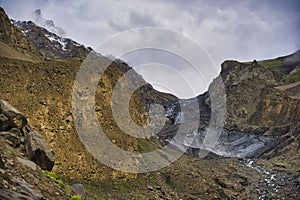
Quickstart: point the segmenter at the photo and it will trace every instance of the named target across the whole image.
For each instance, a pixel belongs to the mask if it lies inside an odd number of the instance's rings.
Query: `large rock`
[[[26,126],[28,122],[25,116],[20,112],[12,106],[7,102],[3,100],[0,100],[0,113],[4,114],[8,119],[9,121],[9,128],[17,128],[21,129]],[[2,119],[5,120],[5,118]]]
[[[85,187],[81,184],[73,184],[71,188],[72,188],[72,190],[75,194],[80,196],[83,197],[86,195]]]
[[[25,139],[25,147],[29,158],[43,169],[50,171],[51,171],[54,165],[54,155],[45,141],[41,135],[35,131],[31,130],[27,135]]]
[[[16,157],[19,162],[23,165],[28,167],[34,170],[38,169],[37,168],[37,165],[33,162],[26,159],[24,159],[20,157],[16,156],[18,157]]]

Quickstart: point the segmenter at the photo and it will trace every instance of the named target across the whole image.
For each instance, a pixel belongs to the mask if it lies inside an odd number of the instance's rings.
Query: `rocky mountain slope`
[[[249,179],[234,169],[228,167],[230,160],[218,165],[208,160],[204,161],[190,158],[185,156],[162,171],[141,175],[120,172],[111,169],[98,162],[87,152],[81,143],[75,130],[71,110],[71,103],[72,85],[78,68],[80,64],[80,60],[56,61],[45,61],[37,64],[15,60],[1,58],[1,68],[5,76],[1,75],[1,81],[6,83],[1,90],[2,98],[21,110],[27,116],[32,116],[29,120],[31,126],[44,135],[47,142],[55,154],[55,164],[53,171],[67,183],[83,183],[87,188],[89,195],[89,199],[109,198],[116,199],[148,199],[153,197],[166,199],[196,197],[210,199],[214,197],[227,198],[231,196],[249,196],[248,191],[243,189],[244,181]],[[107,108],[110,101],[109,96],[103,95],[111,92],[111,83],[109,77],[122,72],[114,69],[113,73],[109,72],[104,81],[102,88],[98,89],[96,108],[98,118],[108,137],[116,144],[126,150],[133,151],[148,152],[158,147],[143,138],[138,140],[122,133],[112,120],[111,112]],[[132,109],[133,119],[140,123],[144,123],[140,110],[144,107],[136,98],[133,102],[139,111]],[[224,191],[215,181],[217,177],[230,181],[226,184],[236,188]],[[196,176],[193,182],[185,181],[188,176]],[[238,160],[232,159],[232,165],[238,165]],[[177,190],[182,186],[181,182],[185,183],[184,189]],[[19,81],[15,82],[14,77],[20,77]],[[22,73],[21,77],[16,74]],[[178,174],[180,177],[175,178]]]
[[[294,146],[298,146],[299,137],[298,130],[300,118],[300,102],[295,93],[299,92],[298,76],[294,76],[300,63],[299,58],[299,51],[294,54],[273,60],[268,60],[259,62],[243,63],[235,61],[225,61],[222,65],[220,76],[223,80],[226,93],[226,107],[227,111],[225,125],[220,140],[230,137],[235,138],[235,142],[240,137],[239,143],[232,143],[228,140],[224,141],[230,144],[228,147],[224,146],[219,140],[219,149],[214,150],[220,154],[226,150],[228,152],[222,155],[231,155],[241,157],[261,156],[268,157],[279,156],[280,152],[284,152]],[[200,129],[204,129],[208,126],[210,118],[210,94],[208,92],[199,96],[193,100],[187,100],[187,105],[193,101],[198,101],[200,105]],[[293,57],[293,62],[285,63],[280,66],[282,72],[276,69],[271,69],[263,64],[275,62],[279,59],[284,60],[292,60]],[[168,140],[172,135],[177,124],[175,123],[166,128],[160,135],[163,140]],[[255,145],[259,144],[259,139],[262,143],[257,153]],[[178,116],[178,111],[174,110],[172,116]],[[202,130],[197,130],[200,136],[204,134]],[[293,80],[289,78],[293,70]],[[185,113],[181,114],[181,118],[185,119]],[[189,121],[184,121],[181,123],[192,123]],[[214,88],[214,82],[209,86]],[[195,143],[202,144],[199,140]],[[203,148],[199,144],[197,148]],[[245,154],[240,151],[247,151]],[[237,148],[232,148],[233,144]],[[170,108],[174,105],[169,105]],[[191,130],[190,133],[196,130]],[[288,79],[288,85],[286,85]]]
[[[0,174],[1,190],[12,191],[14,195],[21,195],[24,188],[32,188],[47,199],[68,199],[72,193],[69,185],[76,183],[83,184],[86,189],[85,199],[267,199],[276,198],[295,199],[299,194],[299,111],[299,101],[296,97],[298,88],[296,75],[299,63],[279,66],[280,70],[269,63],[275,60],[244,63],[229,61],[223,63],[221,75],[225,84],[228,110],[225,127],[225,137],[221,137],[216,154],[226,150],[230,153],[245,150],[244,145],[254,147],[261,143],[263,145],[252,149],[256,153],[260,153],[260,157],[252,160],[232,158],[223,158],[211,153],[205,160],[185,155],[167,167],[155,172],[140,174],[124,173],[110,168],[98,162],[84,147],[80,141],[74,125],[71,104],[74,81],[78,70],[82,63],[82,58],[69,58],[84,56],[78,48],[74,54],[64,54],[64,49],[56,42],[50,43],[46,31],[28,22],[21,22],[32,32],[32,39],[40,34],[41,42],[33,44],[39,52],[49,53],[49,58],[67,58],[63,60],[42,60],[36,63],[1,54],[0,61],[1,98],[25,114],[32,128],[41,134],[55,155],[55,164],[52,171],[58,179],[48,178],[40,168],[33,172],[29,166],[22,167],[22,162],[17,159],[22,158],[26,164],[31,158],[22,154],[22,149],[15,148],[1,139],[1,176]],[[127,64],[119,60],[114,60],[102,76],[97,88],[95,107],[97,117],[104,131],[111,141],[124,150],[136,152],[148,152],[158,148],[172,138],[179,125],[184,122],[186,113],[181,112],[178,99],[172,95],[157,92],[148,83],[136,91],[130,101],[130,113],[133,120],[141,126],[149,123],[149,108],[151,103],[159,103],[164,106],[168,120],[157,138],[139,139],[129,136],[118,127],[113,117],[111,109],[111,97],[113,89],[124,73],[131,69]],[[199,136],[201,142],[201,131],[205,130],[210,120],[210,94],[206,93],[194,99],[184,100],[184,105],[189,111],[189,105],[193,102],[199,102],[200,112],[200,121],[190,121],[186,122],[199,124],[199,130],[189,130]],[[233,141],[239,141],[237,148],[228,149],[228,138],[234,138]],[[201,150],[201,146],[192,146],[188,153],[194,156]],[[18,52],[19,43],[14,40],[10,47]],[[3,17],[1,23],[11,25],[7,17]],[[263,137],[271,137],[271,143],[264,143]],[[108,58],[100,57],[101,62],[106,62]],[[37,182],[34,186],[23,185],[24,180],[28,185]],[[292,58],[296,60],[292,54],[284,58]],[[31,174],[38,179],[33,181]],[[22,182],[13,182],[22,178]],[[286,65],[290,70],[284,70]],[[182,145],[181,139],[177,145]],[[11,160],[17,164],[11,165]],[[1,15],[6,16],[3,10]]]
[[[0,144],[1,142],[0,151],[1,152],[0,159],[0,180],[1,184],[0,189],[0,199],[52,199],[55,192],[57,197],[66,199],[68,196],[65,192],[62,186],[58,184],[53,180],[46,176],[42,170],[42,169],[51,171],[54,165],[54,156],[52,152],[41,135],[30,127],[25,116],[5,101],[0,101]]]
[[[41,59],[42,59],[42,57],[38,51],[36,49],[26,38],[19,29],[18,29],[12,25],[8,17],[5,13],[3,9],[4,8],[0,8],[0,42],[1,48],[0,52],[1,56],[31,61],[37,61]]]
[[[26,22],[24,20],[23,22],[17,21],[12,21],[15,27],[22,31],[22,32],[29,42],[31,42],[35,47],[45,58],[50,59],[64,59],[77,57],[80,58],[86,57],[92,50],[90,47],[87,48],[80,44],[68,38],[64,38],[55,34],[55,33],[50,32],[46,29],[38,26],[34,23],[30,21]]]

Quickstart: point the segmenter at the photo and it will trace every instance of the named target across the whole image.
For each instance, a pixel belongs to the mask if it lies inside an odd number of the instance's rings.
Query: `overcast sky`
[[[66,36],[71,38],[78,42],[96,49],[102,53],[101,49],[97,49],[98,45],[106,39],[122,31],[134,28],[151,27],[160,27],[178,31],[190,37],[202,46],[216,64],[218,68],[212,69],[206,81],[200,80],[192,76],[193,72],[189,68],[191,67],[181,62],[182,66],[174,66],[175,72],[172,67],[172,62],[168,68],[163,68],[158,65],[153,65],[153,68],[145,63],[153,61],[149,59],[142,62],[138,61],[144,56],[128,56],[124,58],[143,75],[146,80],[155,84],[158,89],[166,91],[171,91],[181,97],[190,97],[205,91],[208,85],[203,82],[210,82],[212,78],[217,76],[220,70],[220,64],[225,60],[231,59],[245,61],[272,58],[292,53],[300,49],[300,40],[299,36],[300,24],[300,0],[253,0],[249,1],[235,0],[189,0],[163,0],[159,1],[151,0],[69,0],[26,0],[22,1],[16,0],[0,0],[0,4],[6,11],[11,18],[19,20],[34,20],[32,13],[35,9],[41,9],[43,17],[53,20],[56,26],[63,28],[66,32]],[[182,78],[190,80],[189,84],[193,85],[194,92],[189,91],[182,82]],[[180,67],[180,73],[185,73],[184,77],[179,77],[177,73]],[[144,51],[156,56],[149,56],[156,58],[157,54],[150,51]],[[145,66],[139,68],[137,65]]]

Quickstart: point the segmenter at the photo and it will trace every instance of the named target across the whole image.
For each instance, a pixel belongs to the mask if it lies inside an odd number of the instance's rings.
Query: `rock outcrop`
[[[9,125],[3,130],[8,130],[13,128],[17,128],[20,129],[24,128],[27,124],[28,123],[26,117],[12,106],[7,102],[2,100],[0,102],[0,109],[1,115],[4,117],[1,119],[8,120],[5,122]]]
[[[6,101],[0,100],[0,113],[1,119],[0,142],[0,199],[3,200],[19,199],[30,200],[53,199],[69,199],[65,192],[63,186],[56,183],[56,180],[49,179],[42,170],[52,170],[54,163],[54,156],[49,147],[41,135],[29,127],[28,122],[25,116]]]
[[[36,9],[33,13],[34,19],[32,20],[40,26],[45,28],[49,31],[58,35],[58,36],[65,37],[66,33],[66,31],[62,28],[55,25],[54,21],[47,19],[43,16],[42,11],[41,9]]]
[[[40,134],[33,130],[29,130],[31,131],[27,133],[27,135],[25,139],[25,146],[28,157],[37,164],[43,169],[50,171],[51,171],[54,165],[54,155],[52,151],[50,150],[48,145]]]
[[[85,58],[92,50],[92,48],[82,45],[68,38],[64,38],[48,31],[47,29],[40,27],[31,21],[26,22],[26,21],[20,22],[22,21],[13,21],[13,23],[17,28],[21,30],[24,35],[34,46],[46,59],[56,59],[79,58]]]
[[[57,181],[46,176],[45,172],[40,169],[36,164],[29,160],[23,152],[21,147],[13,148],[6,142],[5,138],[0,136],[0,154],[1,152],[0,161],[0,200],[10,200],[14,199],[19,200],[23,199],[26,200],[56,199],[69,199],[68,195],[66,195],[65,190],[63,186],[58,184]]]
[[[300,120],[300,102],[298,98],[295,98],[295,93],[290,91],[291,87],[295,91],[299,84],[289,83],[286,87],[284,78],[290,74],[284,68],[292,70],[300,64],[299,53],[297,52],[292,55],[280,58],[281,61],[293,57],[293,62],[286,62],[278,66],[283,72],[279,74],[278,70],[270,67],[263,66],[260,64],[273,63],[275,60],[244,63],[233,61],[225,61],[222,65],[222,69],[219,78],[222,78],[226,95],[226,118],[222,133],[213,152],[223,156],[252,157],[272,157],[281,155],[293,143],[297,144],[296,140],[300,137],[295,130]],[[203,148],[202,143],[203,139],[206,134],[206,129],[210,122],[211,114],[211,104],[210,93],[206,92],[196,98],[187,100],[182,100],[184,106],[182,110],[189,110],[185,113],[180,112],[178,103],[174,102],[167,105],[167,109],[171,111],[168,116],[172,123],[165,126],[163,130],[158,135],[163,142],[168,141],[177,133],[179,124],[187,123],[192,125],[193,121],[185,121],[186,116],[193,111],[188,108],[193,102],[198,101],[200,118],[198,130],[187,130],[186,135],[193,134],[196,138],[194,142],[191,146],[199,149]],[[216,79],[210,86],[210,91],[219,91]],[[189,139],[184,136],[177,146],[184,145]],[[181,123],[175,123],[177,118],[182,118]]]
[[[15,148],[22,145],[21,149],[26,150],[28,158],[34,162],[38,165],[43,169],[51,171],[54,165],[54,155],[45,141],[42,136],[31,128],[30,127],[27,120],[25,116],[7,102],[0,99],[0,126],[1,130],[0,135],[8,144]]]

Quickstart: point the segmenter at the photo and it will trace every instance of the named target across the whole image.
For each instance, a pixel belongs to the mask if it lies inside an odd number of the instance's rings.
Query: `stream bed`
[[[260,173],[262,178],[259,179],[257,184],[251,189],[258,194],[258,199],[261,200],[278,199],[282,200],[287,199],[299,199],[300,197],[298,196],[300,192],[300,177],[295,177],[291,174],[285,172],[266,169],[265,167],[258,165],[257,165],[255,161],[250,159],[246,159],[242,162],[245,166],[255,170]]]

